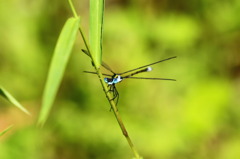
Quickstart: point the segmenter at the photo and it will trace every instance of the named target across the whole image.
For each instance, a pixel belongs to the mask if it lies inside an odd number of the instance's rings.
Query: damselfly
[[[104,68],[112,73],[112,75],[103,73],[104,76],[108,76],[103,80],[108,84],[109,90],[109,92],[112,92],[113,98],[110,100],[117,100],[115,101],[116,105],[117,105],[119,97],[119,94],[117,90],[115,85],[125,79],[139,79],[156,80],[161,80],[176,81],[175,79],[161,78],[156,78],[138,77],[133,77],[134,75],[145,72],[149,72],[152,71],[152,67],[149,66],[151,66],[168,60],[176,58],[176,56],[174,56],[156,62],[133,69],[120,73],[115,73],[106,63],[102,62],[102,65]],[[97,74],[96,72],[88,71],[84,71],[85,73],[96,74]],[[89,56],[89,54],[86,50],[82,50],[85,54]]]

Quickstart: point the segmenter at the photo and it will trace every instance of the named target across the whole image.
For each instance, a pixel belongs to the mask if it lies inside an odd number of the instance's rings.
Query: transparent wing
[[[84,73],[97,74],[96,72],[88,71],[83,71]],[[112,75],[107,74],[103,73],[104,76],[107,76],[112,77]]]
[[[116,73],[106,64],[106,63],[102,61],[102,64],[101,65],[107,70],[114,74]],[[89,52],[86,50],[82,49],[82,52],[86,54],[86,55],[90,57]]]
[[[116,73],[106,64],[106,63],[102,61],[102,66],[107,70],[114,74]]]

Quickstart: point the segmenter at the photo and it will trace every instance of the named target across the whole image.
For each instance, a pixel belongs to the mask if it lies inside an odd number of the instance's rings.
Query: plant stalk
[[[91,51],[84,35],[82,31],[81,27],[79,27],[79,31],[84,42],[86,48],[92,61],[94,69],[96,70],[96,72],[101,84],[107,98],[109,102],[119,125],[123,134],[127,140],[129,145],[131,148],[136,159],[140,159],[140,157],[134,145],[129,136],[127,131],[119,114],[115,103],[112,99],[112,95],[111,94],[108,90],[107,86],[103,79],[103,76],[99,68],[96,67],[96,62],[92,55]],[[74,16],[77,17],[78,17],[75,9],[71,0],[68,0],[72,11]]]

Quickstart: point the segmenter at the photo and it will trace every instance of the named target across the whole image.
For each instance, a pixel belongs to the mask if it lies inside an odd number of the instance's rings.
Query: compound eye
[[[108,82],[108,78],[104,78],[104,80],[107,84]]]
[[[112,79],[110,78],[104,78],[104,81],[107,83],[112,82]]]

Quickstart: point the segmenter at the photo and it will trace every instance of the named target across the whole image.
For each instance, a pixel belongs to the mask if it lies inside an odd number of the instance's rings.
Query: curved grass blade
[[[49,113],[55,98],[57,92],[61,81],[70,56],[73,45],[76,38],[76,37],[80,22],[80,18],[69,18],[65,24],[61,32],[56,45],[48,74],[47,80],[44,91],[43,96],[42,102],[42,106],[39,117],[38,122],[39,125],[43,126],[43,125],[47,119]]]
[[[10,126],[6,128],[6,129],[1,132],[0,131],[0,136],[4,135],[4,134],[10,130],[13,126],[14,125],[10,125]]]
[[[30,114],[27,109],[22,106],[14,97],[1,86],[0,87],[0,95],[3,97],[15,106],[27,114],[30,115]]]
[[[90,31],[89,36],[90,34],[89,40],[90,38],[90,43],[91,53],[93,53],[93,55],[92,55],[96,62],[96,67],[99,68],[101,64],[102,54],[102,44],[103,22],[103,18],[104,10],[105,0],[90,0]]]

